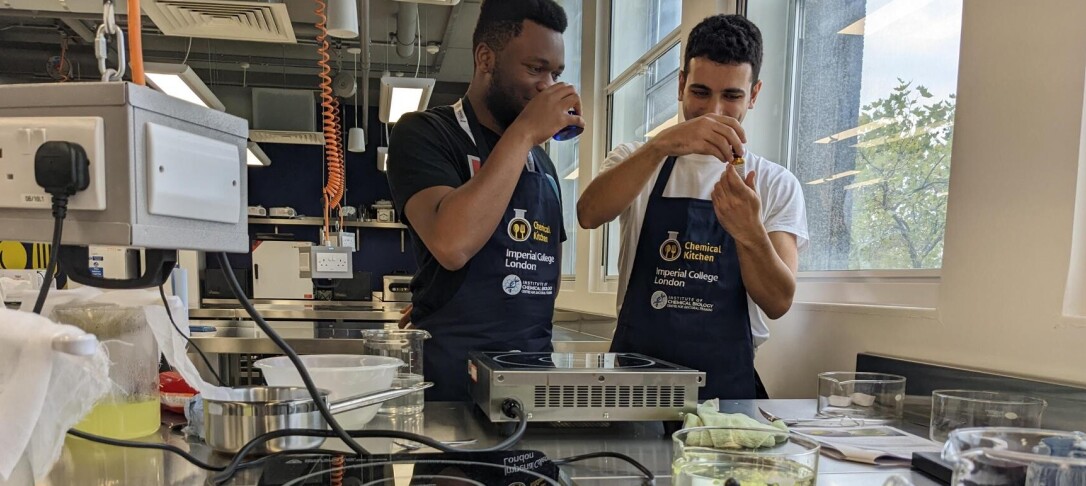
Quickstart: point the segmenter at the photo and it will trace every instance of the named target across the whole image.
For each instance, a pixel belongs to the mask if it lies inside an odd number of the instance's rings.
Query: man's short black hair
[[[473,35],[473,49],[481,43],[485,43],[494,51],[501,51],[507,42],[521,33],[524,20],[530,20],[554,31],[563,33],[567,27],[568,20],[563,8],[553,0],[484,0],[480,9],[480,14]]]
[[[694,27],[690,33],[685,49],[684,62],[684,69],[689,70],[691,60],[698,57],[705,57],[714,62],[722,64],[736,64],[749,63],[752,68],[752,84],[758,80],[763,54],[762,36],[757,26],[743,16],[720,14],[706,18]]]

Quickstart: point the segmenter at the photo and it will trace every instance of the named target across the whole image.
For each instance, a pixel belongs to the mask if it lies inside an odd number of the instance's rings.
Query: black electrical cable
[[[109,438],[87,433],[74,429],[70,429],[66,433],[82,439],[111,446],[130,448],[161,450],[174,453],[198,468],[215,472],[225,471],[229,466],[216,466],[203,462],[179,447],[168,444],[130,441]],[[276,457],[294,455],[334,455],[343,454],[343,452],[329,449],[312,448],[308,449],[301,449],[281,451],[269,454],[251,461],[241,462],[232,469],[236,470],[246,469],[260,465]]]
[[[66,216],[68,197],[54,195],[52,201],[53,206],[54,226],[50,255],[44,280],[33,309],[33,313],[40,314],[44,306],[48,292],[53,285],[53,281],[58,267],[58,256],[61,243],[61,239],[63,228],[63,222]]]
[[[136,442],[107,438],[72,429],[66,433],[86,440],[118,447],[161,450],[174,453],[201,469],[219,472],[214,482],[223,482],[230,479],[237,471],[258,465],[275,456],[307,454],[340,454],[340,452],[320,449],[307,449],[282,451],[248,462],[241,461],[252,448],[269,440],[286,436],[333,437],[341,439],[360,456],[369,454],[353,438],[390,438],[407,440],[423,444],[443,452],[491,452],[509,449],[522,438],[527,428],[527,416],[515,400],[506,400],[502,407],[504,412],[518,419],[518,426],[514,433],[504,441],[492,447],[477,449],[460,449],[448,446],[434,439],[416,434],[398,431],[363,430],[345,431],[335,420],[297,355],[267,323],[258,313],[244,294],[230,266],[225,253],[218,253],[218,258],[232,290],[258,326],[282,349],[298,370],[307,388],[332,430],[314,429],[285,429],[266,433],[251,440],[238,452],[227,466],[213,466],[201,461],[182,449],[169,444]],[[167,308],[167,313],[173,323],[163,289],[160,285],[160,294]],[[49,287],[43,287],[38,299],[43,303]],[[63,220],[63,210],[58,219],[58,228]],[[54,234],[54,241],[59,240],[59,229]],[[626,458],[631,464],[639,465],[636,461]],[[642,468],[651,479],[651,473]],[[174,322],[175,329],[180,331]]]
[[[185,334],[181,330],[173,318],[169,303],[165,294],[163,285],[160,284],[158,288],[165,310],[170,321],[176,331],[188,344],[194,348],[205,364],[220,386],[225,386],[225,383],[212,366],[209,360],[203,351]]]
[[[337,434],[333,431],[322,429],[284,429],[263,434],[249,441],[234,456],[230,463],[225,466],[214,466],[201,461],[184,450],[169,444],[139,442],[107,438],[72,429],[67,434],[90,441],[118,447],[161,450],[174,453],[198,468],[218,473],[210,480],[217,484],[227,481],[238,471],[259,465],[276,456],[314,454],[335,455],[343,452],[318,448],[281,451],[247,462],[241,461],[254,448],[263,443],[280,437],[295,436],[338,438]],[[506,407],[518,420],[518,426],[514,433],[500,443],[491,447],[476,449],[467,449],[451,447],[431,438],[407,432],[374,430],[355,430],[347,432],[351,438],[387,438],[407,440],[425,445],[443,452],[491,452],[509,449],[522,438],[527,428],[527,417],[516,403]],[[651,481],[653,477],[649,471],[632,459],[617,453],[600,453],[622,458],[640,468]],[[592,454],[562,460],[568,462],[589,458]]]
[[[517,404],[509,407],[511,412],[518,420],[518,425],[514,433],[497,445],[485,448],[473,449],[451,447],[434,439],[409,432],[382,430],[353,430],[348,432],[352,438],[389,438],[406,440],[422,444],[443,452],[493,452],[507,450],[520,441],[527,428],[527,417]],[[235,456],[232,462],[215,478],[215,482],[223,482],[229,479],[240,466],[240,459],[247,455],[252,449],[268,441],[281,437],[289,436],[320,437],[337,437],[332,431],[320,429],[284,429],[266,433],[254,438],[244,445]],[[650,477],[652,473],[643,468]]]
[[[337,437],[344,441],[359,457],[369,453],[353,439],[334,417],[299,357],[293,350],[263,318],[245,295],[229,263],[226,253],[217,253],[218,259],[229,285],[236,297],[256,324],[284,353],[294,365],[320,413]]]
[[[654,474],[646,467],[629,456],[615,452],[594,452],[555,460],[553,463],[559,466],[594,458],[613,458],[621,460],[628,463],[638,469],[644,475],[646,480],[650,482],[654,482],[655,478]]]
[[[178,455],[187,461],[199,468],[212,471],[222,471],[226,468],[222,466],[213,466],[201,461],[184,450],[175,446],[169,444],[155,443],[139,442],[115,439],[90,434],[74,429],[68,429],[67,434],[87,440],[112,446],[145,449],[156,449],[171,452]]]

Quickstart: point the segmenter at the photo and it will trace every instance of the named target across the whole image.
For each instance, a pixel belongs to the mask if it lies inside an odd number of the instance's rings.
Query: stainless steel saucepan
[[[287,429],[328,429],[328,425],[308,391],[301,387],[278,387],[263,386],[240,389],[244,395],[236,400],[204,400],[205,443],[218,452],[233,454],[254,438],[269,432]],[[390,389],[346,398],[327,404],[331,413],[336,414],[383,402],[431,387],[433,383],[423,382],[411,387]],[[320,447],[326,438],[320,437],[287,436],[269,440],[251,449],[251,454],[266,454],[288,450]],[[327,392],[322,390],[321,400],[327,400]]]

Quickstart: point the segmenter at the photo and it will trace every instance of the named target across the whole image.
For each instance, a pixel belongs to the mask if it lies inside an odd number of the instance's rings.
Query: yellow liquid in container
[[[129,439],[143,437],[157,432],[160,426],[160,403],[157,397],[149,397],[135,401],[118,402],[108,397],[96,404],[94,408],[73,428],[88,433],[116,439]]]

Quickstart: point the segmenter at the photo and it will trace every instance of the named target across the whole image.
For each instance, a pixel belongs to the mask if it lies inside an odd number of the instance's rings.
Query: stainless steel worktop
[[[172,454],[159,451],[133,450],[90,443],[69,437],[59,461],[43,485],[112,485],[119,484],[162,485],[203,485],[208,474]],[[604,428],[554,428],[533,424],[517,448],[540,450],[552,459],[599,451],[623,452],[641,462],[658,476],[657,485],[670,484],[671,444],[659,422],[640,423],[614,423]],[[501,442],[499,431],[466,403],[427,403],[424,412],[415,416],[391,418],[380,416],[367,425],[367,429],[390,429],[421,433],[439,440],[477,438],[477,443],[467,447],[483,447]],[[898,474],[910,479],[917,486],[937,486],[936,482],[906,468],[879,468],[821,457],[818,484],[823,486],[882,485],[891,475]],[[601,485],[640,484],[639,477],[630,465],[611,459],[597,459],[562,467],[577,485]],[[746,400],[724,402],[722,408],[727,412],[743,412],[756,418],[759,405],[779,416],[791,418],[812,417],[815,411],[815,400]],[[225,457],[215,455],[201,442],[189,440],[163,427],[158,435],[144,440],[166,442],[190,451],[195,456],[221,465],[227,462]],[[403,448],[386,439],[364,439],[361,444],[374,453],[403,452]],[[240,472],[228,485],[257,485],[260,473],[259,468]],[[323,447],[347,451],[342,443],[330,439]],[[906,430],[923,434],[924,430],[905,424]],[[419,452],[434,452],[422,448]]]
[[[200,349],[206,353],[219,354],[281,354],[281,350],[259,329],[252,325],[240,325],[235,321],[214,321],[208,320],[197,323],[216,327],[215,332],[201,332],[193,333],[191,338]],[[273,323],[274,328],[296,352],[303,354],[363,354],[363,340],[359,338],[342,337],[317,337],[314,325],[310,323],[286,325],[279,323]],[[552,337],[556,352],[604,352],[608,350],[611,341],[605,338],[575,331],[555,325]],[[371,328],[381,328],[383,325],[376,325]]]
[[[296,300],[258,300],[253,300],[253,305],[266,320],[334,320],[391,322],[398,321],[401,316],[400,311],[407,306],[407,302],[359,301],[318,301]],[[191,319],[250,320],[248,312],[234,299],[204,299],[201,308],[188,310]]]

